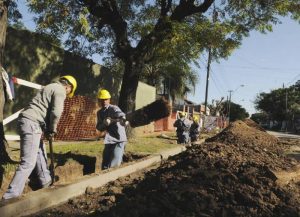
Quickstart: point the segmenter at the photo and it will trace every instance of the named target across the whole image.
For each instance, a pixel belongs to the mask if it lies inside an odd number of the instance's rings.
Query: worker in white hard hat
[[[100,89],[97,96],[98,100],[98,103],[101,108],[97,113],[97,122],[96,129],[101,132],[105,132],[103,157],[102,161],[101,170],[107,169],[112,167],[116,167],[121,165],[124,152],[125,146],[127,142],[127,138],[126,134],[125,127],[128,123],[125,115],[118,106],[110,104],[111,94],[105,89]]]
[[[20,164],[6,192],[3,196],[3,199],[8,199],[17,197],[22,194],[26,181],[31,174],[38,179],[40,189],[47,187],[52,183],[52,180],[47,165],[47,161],[46,152],[43,141],[41,139],[43,131],[46,138],[54,137],[57,132],[57,125],[62,114],[66,97],[72,97],[77,87],[76,79],[72,75],[67,75],[59,78],[57,82],[49,84],[42,88],[40,92],[36,95],[24,110],[20,114],[18,120],[18,131],[20,135],[20,150],[21,148],[20,157],[21,159]]]

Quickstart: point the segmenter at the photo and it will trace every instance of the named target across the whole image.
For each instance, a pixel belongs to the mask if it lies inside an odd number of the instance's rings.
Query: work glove
[[[125,116],[121,118],[120,123],[122,126],[128,126],[129,125],[129,121],[127,121]]]
[[[104,125],[107,126],[109,126],[111,123],[112,122],[110,118],[106,118],[104,121]]]

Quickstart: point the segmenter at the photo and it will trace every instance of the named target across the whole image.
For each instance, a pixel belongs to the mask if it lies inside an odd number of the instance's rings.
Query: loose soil
[[[132,217],[145,216],[164,216],[187,217],[191,216],[212,217],[230,217],[241,216],[246,217],[273,216],[300,217],[300,194],[299,163],[296,158],[287,157],[283,153],[291,147],[300,147],[299,140],[279,140],[265,132],[252,127],[243,122],[239,121],[233,123],[225,130],[216,136],[208,140],[203,144],[194,145],[181,154],[171,157],[159,167],[150,169],[118,180],[98,189],[87,189],[86,194],[76,198],[70,199],[68,203],[32,216],[100,216],[111,217],[128,216]]]
[[[63,154],[55,154],[55,159],[58,159],[55,165],[55,173],[56,185],[63,185],[71,183],[81,178],[85,175],[95,173],[95,172],[100,173],[100,166],[103,158],[96,156],[90,156],[73,153],[71,151]],[[1,199],[6,190],[15,173],[15,169],[12,170],[4,175],[3,176],[4,170],[3,168],[0,172],[0,177],[2,177],[0,181],[0,187],[1,185],[0,194]],[[130,152],[126,152],[123,157],[123,164],[129,163],[138,160],[142,158],[147,157],[147,155],[134,153]],[[30,181],[27,182],[24,189],[25,194],[31,191],[34,191],[40,189],[40,185],[34,177],[29,177]],[[18,167],[18,163],[13,166]]]

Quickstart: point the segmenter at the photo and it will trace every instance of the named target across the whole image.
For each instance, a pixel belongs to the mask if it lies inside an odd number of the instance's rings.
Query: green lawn
[[[94,156],[101,157],[104,148],[103,139],[97,141],[55,141],[53,142],[55,158],[55,161],[68,160],[67,158],[71,156]],[[169,137],[167,138],[159,138],[160,133],[133,138],[129,140],[126,146],[125,152],[129,152],[137,154],[150,154],[159,153],[160,151],[172,148],[179,146],[176,141],[175,133],[171,132],[172,133],[163,133]],[[14,160],[18,161],[20,153],[19,152],[19,142],[10,142],[10,155]],[[5,173],[15,171],[15,169],[18,164],[5,164],[3,166]],[[47,152],[49,155],[49,146],[47,140],[46,143]]]
[[[169,149],[178,146],[176,143],[176,138],[174,133],[170,133],[167,135],[171,138],[167,139],[157,137],[157,134],[134,138],[129,140],[126,146],[126,151],[136,153],[140,153],[151,154],[160,152],[162,150]],[[59,153],[63,154],[71,151],[72,153],[88,155],[99,155],[99,153],[102,153],[104,145],[103,144],[103,140],[98,141],[94,141],[66,142],[57,141],[53,142],[54,146],[54,153]],[[49,149],[47,145],[47,149],[49,153]]]

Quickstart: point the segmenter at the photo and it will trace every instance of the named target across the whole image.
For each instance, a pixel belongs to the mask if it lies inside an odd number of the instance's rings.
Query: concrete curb
[[[0,207],[0,217],[12,217],[23,216],[33,214],[40,211],[53,206],[63,203],[67,201],[71,198],[81,195],[85,193],[87,187],[97,188],[102,186],[121,177],[126,176],[130,174],[138,171],[148,167],[155,163],[157,163],[169,157],[177,154],[187,149],[184,146],[165,151],[164,151],[159,154],[133,164],[119,168],[113,170],[103,174],[92,175],[81,179],[74,183],[63,186],[56,186],[52,188],[44,189],[28,193],[26,196],[19,199],[13,199],[13,201],[1,202]]]

